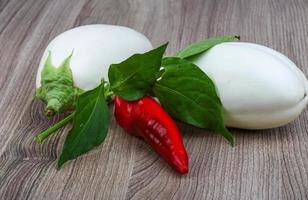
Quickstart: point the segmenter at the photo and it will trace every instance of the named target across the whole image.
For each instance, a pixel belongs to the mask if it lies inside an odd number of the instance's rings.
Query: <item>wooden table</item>
[[[308,112],[307,108],[297,120],[284,127],[261,131],[231,130],[236,138],[236,145],[233,149],[219,136],[211,134],[209,131],[195,128],[179,123],[190,158],[190,173],[182,177],[168,167],[166,163],[143,142],[126,134],[115,124],[114,117],[105,143],[84,156],[65,165],[60,171],[56,170],[55,161],[60,152],[66,134],[70,127],[64,128],[42,145],[38,145],[34,140],[34,136],[64,116],[47,119],[42,112],[43,104],[33,100],[36,71],[42,52],[50,40],[63,31],[76,26],[94,23],[103,23],[129,26],[145,34],[156,46],[166,41],[171,41],[167,52],[170,54],[190,43],[210,36],[228,34],[240,34],[243,41],[256,42],[273,48],[287,55],[308,75],[308,2],[304,0],[229,0],[117,0],[0,0],[0,157],[0,199],[161,199],[308,199]]]

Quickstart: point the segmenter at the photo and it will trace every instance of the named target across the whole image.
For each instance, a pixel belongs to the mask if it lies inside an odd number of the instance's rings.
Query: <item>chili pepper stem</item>
[[[72,120],[74,116],[74,112],[72,113],[57,123],[47,129],[36,136],[36,141],[40,144],[49,136],[53,134],[54,132],[62,127]]]
[[[109,83],[107,81],[103,81],[104,83],[104,92],[105,98],[108,103],[110,103],[113,99],[114,94]]]

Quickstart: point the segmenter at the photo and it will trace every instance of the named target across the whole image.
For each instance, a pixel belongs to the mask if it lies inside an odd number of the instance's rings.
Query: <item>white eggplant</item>
[[[233,127],[251,129],[261,129],[278,127],[286,124],[297,118],[305,107],[308,100],[308,83],[305,76],[290,59],[278,52],[267,47],[251,43],[235,42],[229,42],[217,45],[206,52],[192,59],[192,61],[198,66],[212,79],[216,86],[224,108],[224,115],[226,126]]]
[[[64,111],[73,107],[76,100],[81,91],[85,91],[93,89],[101,83],[102,79],[108,81],[108,69],[110,64],[118,63],[126,59],[136,53],[143,53],[152,49],[150,41],[142,34],[126,27],[110,25],[100,25],[87,25],[71,29],[59,35],[50,42],[45,51],[42,57],[37,74],[36,83],[37,91],[36,96],[47,103],[45,111],[47,115],[52,115],[57,112]]]

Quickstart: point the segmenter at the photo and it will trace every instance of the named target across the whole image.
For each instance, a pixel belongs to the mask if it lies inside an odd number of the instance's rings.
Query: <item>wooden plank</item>
[[[223,1],[201,0],[159,0],[153,1],[133,0],[74,0],[14,0],[10,1],[0,0],[0,138],[0,199],[308,199],[308,108],[295,122],[280,128],[261,131],[249,131],[232,129],[237,141],[234,148],[230,147],[222,138],[207,131],[178,123],[190,158],[190,173],[184,176],[177,175],[150,147],[139,140],[128,135],[117,126],[113,117],[108,136],[104,144],[87,154],[67,164],[60,171],[56,170],[55,161],[59,153],[69,126],[62,129],[54,136],[41,145],[35,143],[33,136],[64,116],[47,119],[42,114],[43,103],[31,101],[34,94],[35,74],[42,51],[51,39],[60,33],[74,26],[95,23],[117,24],[131,27],[145,34],[157,46],[166,41],[170,42],[167,52],[169,55],[194,41],[215,35],[232,34],[240,34],[243,41],[256,42],[276,49],[290,57],[308,76],[308,46],[306,41],[308,37],[308,3],[301,0],[285,0],[243,1],[239,0]]]

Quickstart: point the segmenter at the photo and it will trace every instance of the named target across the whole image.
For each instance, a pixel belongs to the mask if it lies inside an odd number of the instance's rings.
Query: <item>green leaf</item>
[[[233,146],[234,143],[234,139],[231,133],[225,128],[223,119],[221,102],[216,92],[215,86],[211,79],[201,70],[194,64],[186,60],[174,57],[168,57],[163,59],[163,65],[165,70],[160,80],[159,79],[153,88],[153,92],[167,112],[177,119],[200,128],[208,128],[223,135]]]
[[[72,73],[70,67],[69,68],[70,63],[71,55],[65,59],[61,65],[57,68],[53,66],[52,61],[51,54],[50,52],[46,61],[43,69],[41,73],[41,87],[37,89],[36,93],[36,97],[47,103],[45,110],[45,114],[48,116],[52,116],[58,112],[62,112],[73,109],[76,105],[77,97],[82,93],[81,89],[74,87]]]
[[[103,142],[106,137],[108,130],[109,120],[109,116],[107,104],[104,95],[104,82],[101,85],[94,89],[86,92],[81,95],[78,99],[76,109],[73,120],[73,127],[69,132],[64,143],[64,146],[60,158],[58,162],[58,167],[61,167],[66,161],[74,159],[83,154],[89,151]]]
[[[230,42],[238,39],[239,41],[240,37],[241,36],[227,35],[225,36],[217,37],[213,37],[205,40],[194,43],[180,51],[175,54],[175,57],[178,57],[184,59],[184,58],[188,58],[195,55],[202,53],[206,51],[212,47],[218,44],[225,42]]]
[[[143,54],[136,54],[132,56],[126,60],[118,64],[112,64],[109,68],[108,76],[109,78],[111,88],[115,95],[121,96],[123,98],[127,100],[136,100],[144,96],[150,92],[158,76],[162,58],[168,44],[167,43],[159,47]]]

